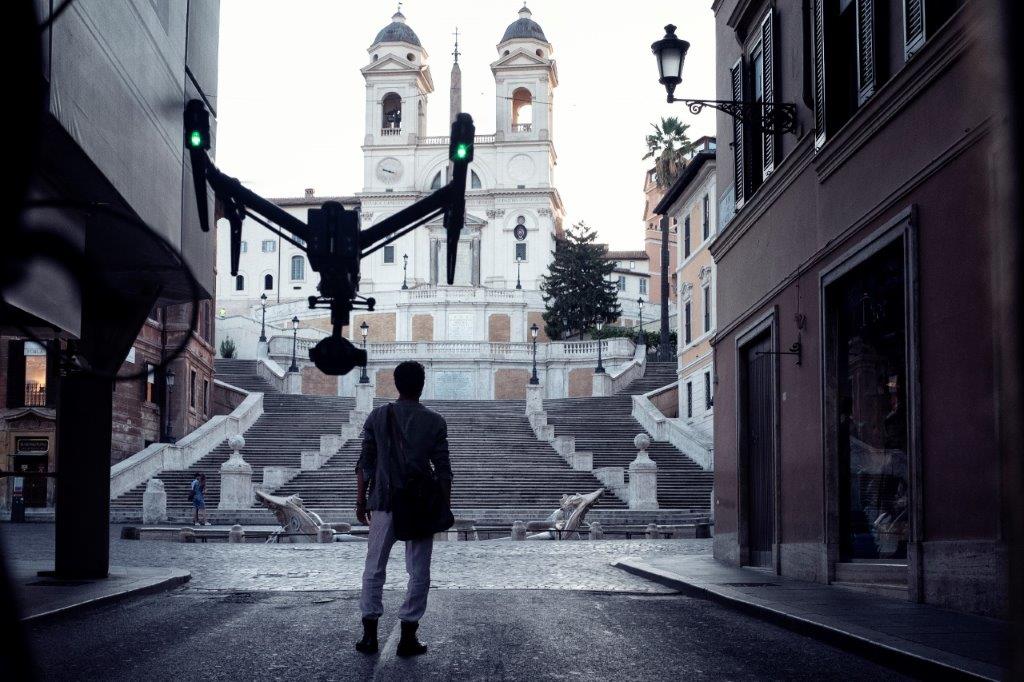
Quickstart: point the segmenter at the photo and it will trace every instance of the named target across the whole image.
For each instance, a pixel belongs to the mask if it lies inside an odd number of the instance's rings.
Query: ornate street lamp
[[[568,341],[570,332],[570,321],[567,317],[562,320],[563,326],[563,339]]]
[[[367,345],[367,339],[369,327],[365,319],[359,327],[362,338],[364,352],[366,351]],[[369,383],[366,365],[364,364],[361,369],[361,375],[359,381],[360,384],[365,384]]]
[[[638,340],[638,344],[642,341],[643,337],[643,311],[644,301],[642,297],[639,297],[637,300],[638,307],[639,327]]]
[[[171,431],[170,408],[170,400],[171,390],[174,384],[175,379],[175,375],[172,368],[168,366],[165,371],[165,381],[164,418],[164,435],[163,442],[173,443],[175,441]]]
[[[601,374],[606,372],[602,362],[602,346],[603,340],[599,338],[597,339],[598,361],[597,366],[595,369],[595,374]],[[604,322],[604,318],[599,318],[596,323],[596,327],[599,332],[603,330]]]
[[[521,276],[521,269],[522,257],[517,256],[516,260],[517,266],[517,278],[516,289],[521,291],[522,287],[521,280],[520,274]]]
[[[796,105],[791,103],[764,102],[687,99],[679,99],[674,97],[675,88],[682,82],[682,71],[689,44],[675,35],[676,26],[670,24],[665,26],[666,36],[652,44],[652,51],[656,57],[659,71],[659,81],[666,89],[668,103],[681,102],[688,106],[691,113],[695,115],[700,113],[704,107],[713,108],[741,121],[757,122],[762,132],[769,134],[796,133]]]
[[[401,288],[406,291],[409,288],[407,284],[407,275],[408,255],[404,253],[403,258],[403,284]]]
[[[537,348],[537,339],[539,331],[539,326],[535,323],[530,326],[530,333],[532,338],[533,350],[533,362],[532,375],[529,381],[529,384],[534,385],[539,385],[539,380],[537,372],[537,364],[536,360]]]
[[[267,342],[267,338],[265,334],[265,319],[267,303],[268,299],[266,293],[262,293],[260,298],[261,300],[262,315],[261,322],[261,333],[259,338],[259,342]]]
[[[299,327],[299,318],[295,315],[292,319],[293,337],[293,348],[291,365],[288,370],[290,372],[298,372],[298,368],[296,360],[297,340],[297,331]]]

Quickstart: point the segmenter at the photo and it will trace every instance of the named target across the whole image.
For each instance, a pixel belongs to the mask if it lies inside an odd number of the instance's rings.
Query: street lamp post
[[[522,290],[521,277],[521,268],[522,258],[517,256],[516,260],[517,266],[517,277],[516,290]]]
[[[290,372],[298,372],[297,361],[296,363],[297,340],[297,331],[299,327],[299,318],[295,315],[292,319],[293,335],[293,347],[291,365],[288,370]]]
[[[267,303],[268,299],[266,293],[262,293],[260,298],[261,300],[261,307],[262,311],[261,322],[261,333],[259,338],[259,342],[267,342],[267,338],[265,334],[265,319]]]
[[[366,351],[369,326],[365,319],[359,327],[362,338],[364,352]],[[369,379],[367,373],[366,363],[361,367],[361,375],[359,381],[360,384],[369,384]]]
[[[408,255],[404,253],[403,258],[403,284],[401,288],[406,291],[409,288],[407,284],[407,275]]]
[[[602,356],[602,346],[603,340],[599,337],[597,341],[598,361],[595,370],[596,375],[605,373],[605,368],[603,367]],[[604,324],[603,318],[600,318],[596,323],[597,330],[600,332],[603,328]]]
[[[638,307],[639,327],[638,340],[638,344],[643,341],[643,311],[644,301],[642,297],[639,297],[637,300]]]
[[[792,103],[725,100],[680,99],[674,96],[675,89],[682,81],[682,69],[689,46],[687,41],[679,39],[675,34],[676,26],[670,24],[665,27],[666,34],[662,39],[652,44],[652,51],[656,57],[659,71],[659,81],[666,89],[668,103],[681,102],[687,106],[692,114],[697,115],[706,107],[718,110],[742,122],[750,122],[756,124],[764,134],[796,133],[796,105]]]
[[[539,331],[539,326],[535,323],[530,328],[531,338],[532,336],[533,352],[533,362],[532,375],[529,381],[529,384],[534,385],[539,385],[539,380],[537,372],[537,339]]]
[[[174,384],[175,376],[172,368],[168,366],[165,371],[165,381],[164,412],[164,436],[163,441],[171,443],[175,440],[171,432],[170,405],[171,390]]]

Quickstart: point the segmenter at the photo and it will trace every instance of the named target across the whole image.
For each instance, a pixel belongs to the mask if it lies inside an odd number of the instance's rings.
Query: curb
[[[656,568],[644,562],[631,559],[619,559],[611,565],[632,574],[675,589],[684,594],[717,602],[733,609],[814,638],[914,677],[933,677],[945,679],[983,680],[997,682],[1001,677],[981,674],[955,664],[925,657],[853,633],[843,629],[808,619],[767,606],[736,598],[697,583],[688,582],[674,573]]]
[[[189,571],[172,569],[171,575],[157,582],[140,587],[128,588],[80,602],[23,617],[19,620],[23,624],[35,624],[70,615],[99,606],[125,600],[132,597],[142,596],[172,589],[186,583],[192,578]]]

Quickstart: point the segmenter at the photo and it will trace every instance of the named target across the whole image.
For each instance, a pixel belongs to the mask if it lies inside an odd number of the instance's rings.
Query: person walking
[[[434,476],[440,483],[450,510],[452,476],[445,418],[418,402],[425,384],[425,370],[419,362],[403,362],[394,369],[394,381],[399,394],[398,401],[373,409],[364,425],[361,456],[356,467],[357,489],[356,516],[360,522],[369,525],[369,536],[360,603],[362,615],[363,637],[355,646],[358,651],[373,655],[378,649],[378,620],[383,612],[383,590],[390,551],[396,541],[393,511],[394,492],[403,489],[406,482],[417,476]],[[405,599],[399,611],[401,634],[396,653],[401,657],[423,654],[428,648],[417,639],[418,624],[427,607],[433,535],[405,542],[406,568],[409,577]]]
[[[205,506],[205,500],[204,496],[205,490],[205,474],[201,473],[196,473],[193,480],[190,485],[189,500],[192,502],[194,511],[194,525],[211,525],[207,520]]]

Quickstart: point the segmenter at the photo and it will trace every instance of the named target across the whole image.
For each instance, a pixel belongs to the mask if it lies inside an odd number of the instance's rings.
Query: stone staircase
[[[555,510],[562,494],[592,491],[603,486],[591,473],[573,470],[547,443],[537,440],[526,417],[524,401],[450,401],[430,400],[423,403],[446,418],[454,479],[453,508],[457,510],[518,509]],[[280,494],[299,494],[307,505],[317,508],[351,509],[355,503],[355,465],[359,456],[360,442],[350,441],[319,470],[304,472],[279,489]],[[602,509],[624,509],[626,505],[612,495],[607,495],[596,507]],[[386,404],[385,400],[376,400],[375,405]]]
[[[348,419],[348,412],[354,408],[354,399],[350,398],[292,395],[268,392],[264,396],[264,413],[244,435],[246,443],[242,451],[243,457],[253,468],[253,482],[261,482],[264,466],[301,467],[301,450],[319,450],[321,434],[338,434]],[[208,510],[216,510],[220,497],[220,465],[227,461],[231,453],[226,443],[222,443],[187,470],[162,471],[157,477],[164,483],[167,494],[168,513],[172,516],[189,513],[191,506],[187,499],[189,487],[195,473],[201,472],[206,475],[206,504]],[[133,510],[140,512],[145,483],[111,501],[111,512]]]
[[[277,389],[264,379],[258,375],[257,370],[258,360],[226,359],[219,358],[214,360],[215,378],[229,384],[250,392],[278,393]]]
[[[639,395],[672,383],[676,380],[676,364],[669,362],[647,362],[645,375],[630,384],[624,392],[608,397],[556,399],[543,401],[549,424],[553,425],[556,435],[575,435],[577,449],[593,452],[593,467],[625,467],[628,482],[628,467],[637,454],[632,439],[644,430],[632,416],[632,395]],[[704,471],[696,463],[667,442],[652,442],[647,454],[657,463],[658,503],[662,509],[691,509],[706,512],[710,511],[710,496],[714,473]]]

